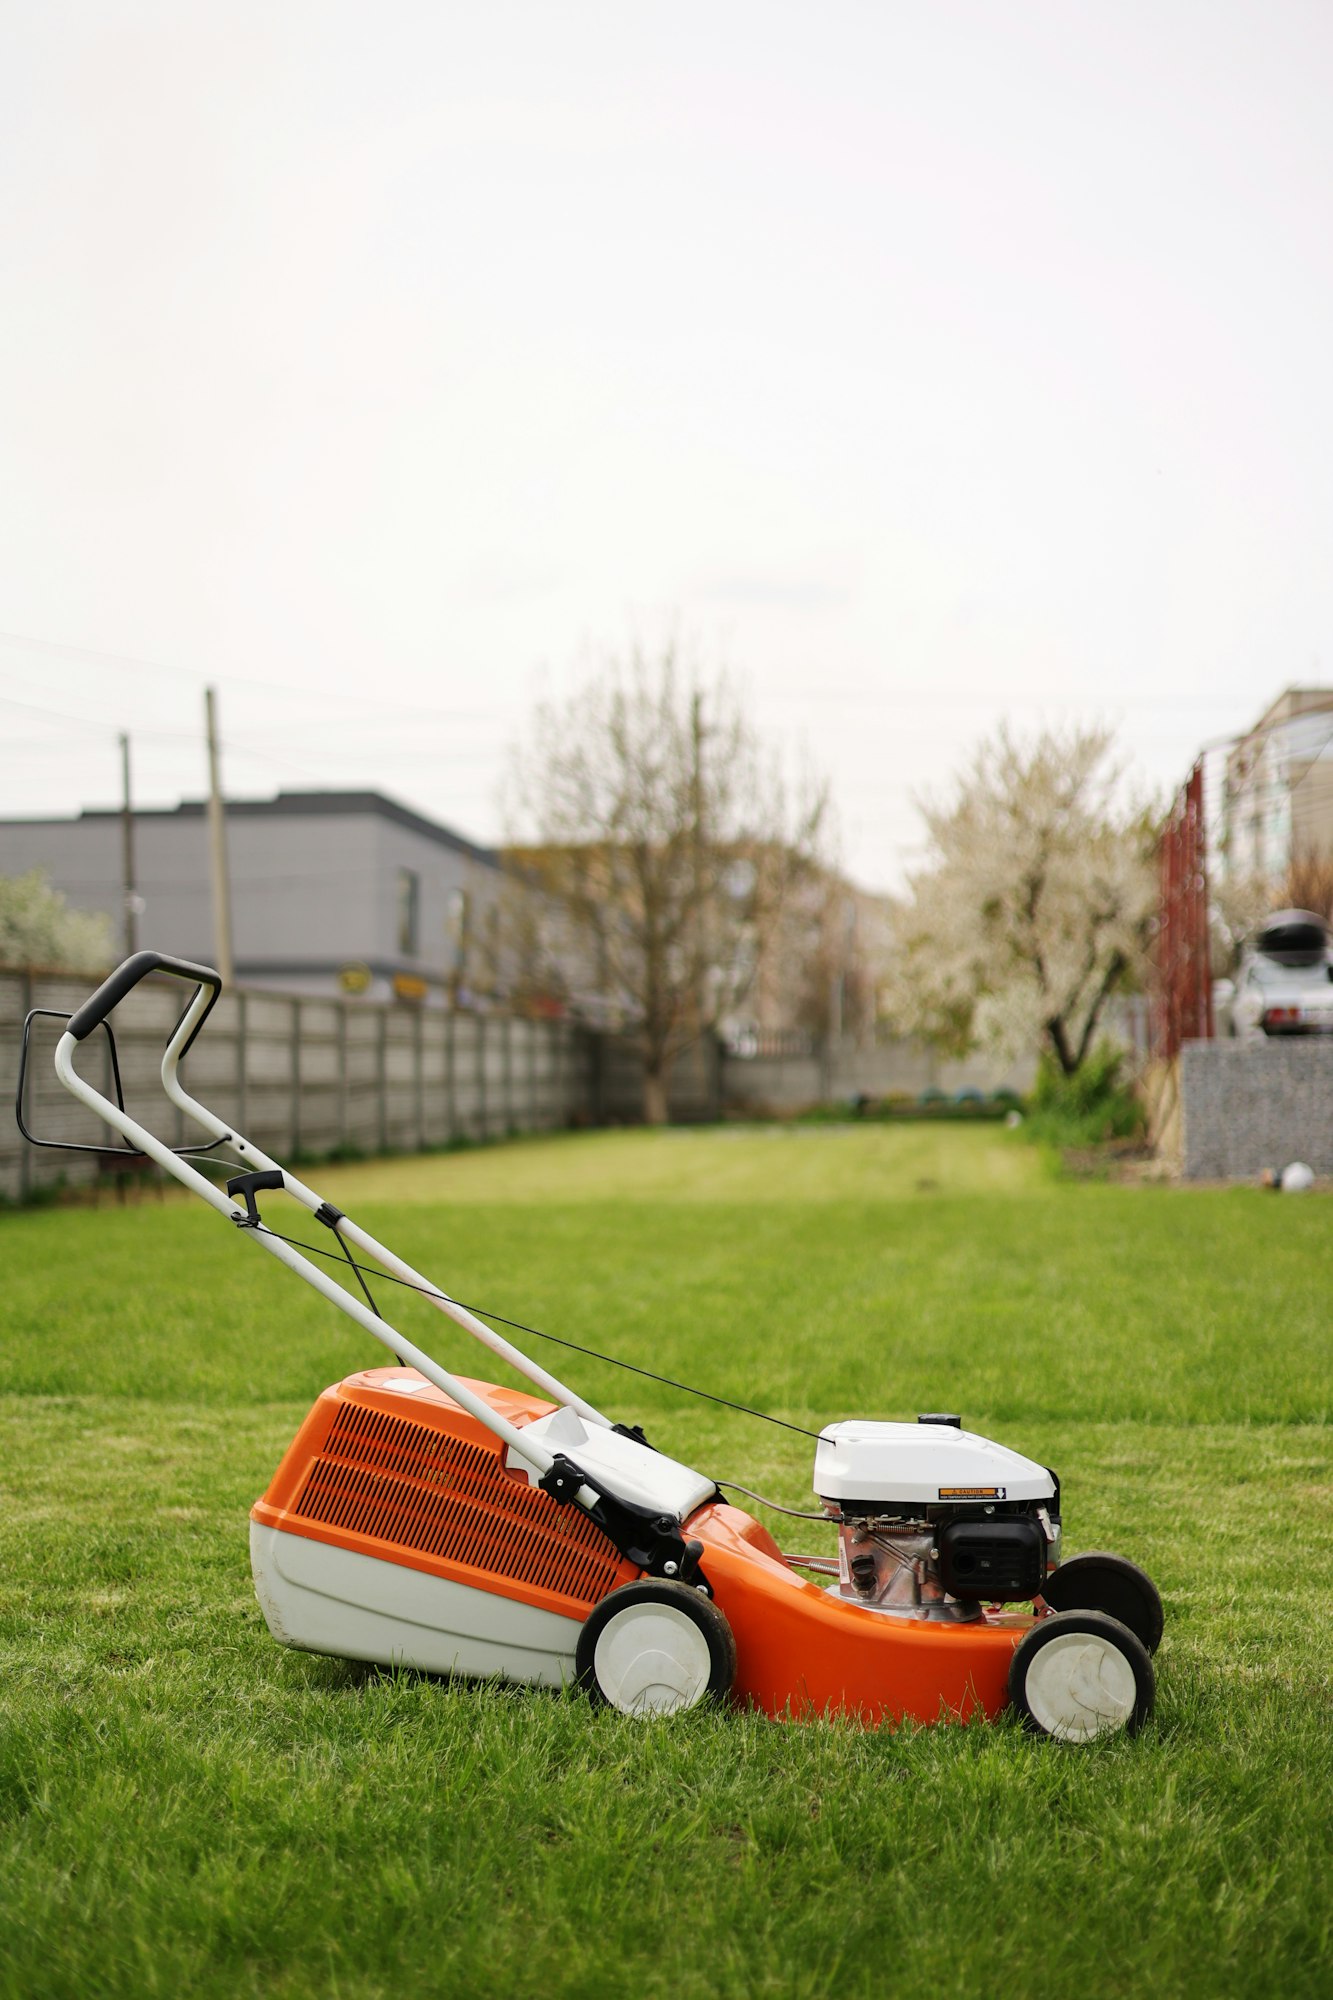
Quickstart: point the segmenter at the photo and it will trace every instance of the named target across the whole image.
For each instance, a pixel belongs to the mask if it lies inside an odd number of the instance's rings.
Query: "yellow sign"
[[[401,973],[394,975],[392,983],[395,996],[402,1000],[416,1002],[424,1001],[427,993],[427,984],[425,980],[416,975]]]
[[[372,983],[373,975],[370,967],[362,962],[351,962],[339,968],[337,975],[338,984],[343,992],[352,995],[361,995],[368,991]]]

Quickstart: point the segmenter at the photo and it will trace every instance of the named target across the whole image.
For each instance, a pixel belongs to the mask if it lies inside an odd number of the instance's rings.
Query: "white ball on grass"
[[[1283,1192],[1292,1193],[1308,1191],[1313,1185],[1315,1176],[1310,1166],[1303,1162],[1296,1161],[1288,1165],[1281,1174],[1280,1185]]]

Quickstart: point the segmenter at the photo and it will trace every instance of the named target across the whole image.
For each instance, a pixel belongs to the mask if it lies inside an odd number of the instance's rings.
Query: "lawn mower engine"
[[[962,1429],[958,1415],[921,1415],[916,1424],[856,1421],[831,1424],[821,1433],[815,1460],[815,1490],[827,1513],[839,1526],[839,1576],[833,1589],[843,1598],[898,1618],[954,1623],[979,1620],[985,1604],[1030,1601],[1039,1596],[1060,1559],[1059,1481],[1053,1472],[1007,1448]]]

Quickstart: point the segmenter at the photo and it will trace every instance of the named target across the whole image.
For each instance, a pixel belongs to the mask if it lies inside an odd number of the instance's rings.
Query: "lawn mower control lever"
[[[602,1483],[558,1451],[548,1472],[536,1482],[540,1488],[565,1505],[578,1503],[580,1490],[592,1489],[597,1501],[586,1510],[622,1555],[650,1576],[677,1581],[713,1595],[699,1564],[705,1550],[700,1540],[685,1540],[678,1520],[608,1492]]]
[[[240,1196],[245,1200],[246,1214],[234,1214],[233,1219],[239,1227],[258,1228],[261,1220],[255,1198],[258,1191],[282,1191],[285,1186],[285,1176],[280,1168],[245,1173],[231,1177],[226,1184],[227,1194],[233,1198]]]

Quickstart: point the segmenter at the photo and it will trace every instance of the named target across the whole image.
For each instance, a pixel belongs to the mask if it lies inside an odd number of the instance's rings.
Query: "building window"
[[[418,873],[402,867],[397,874],[398,950],[402,955],[417,956],[419,944],[419,921],[420,883]]]

